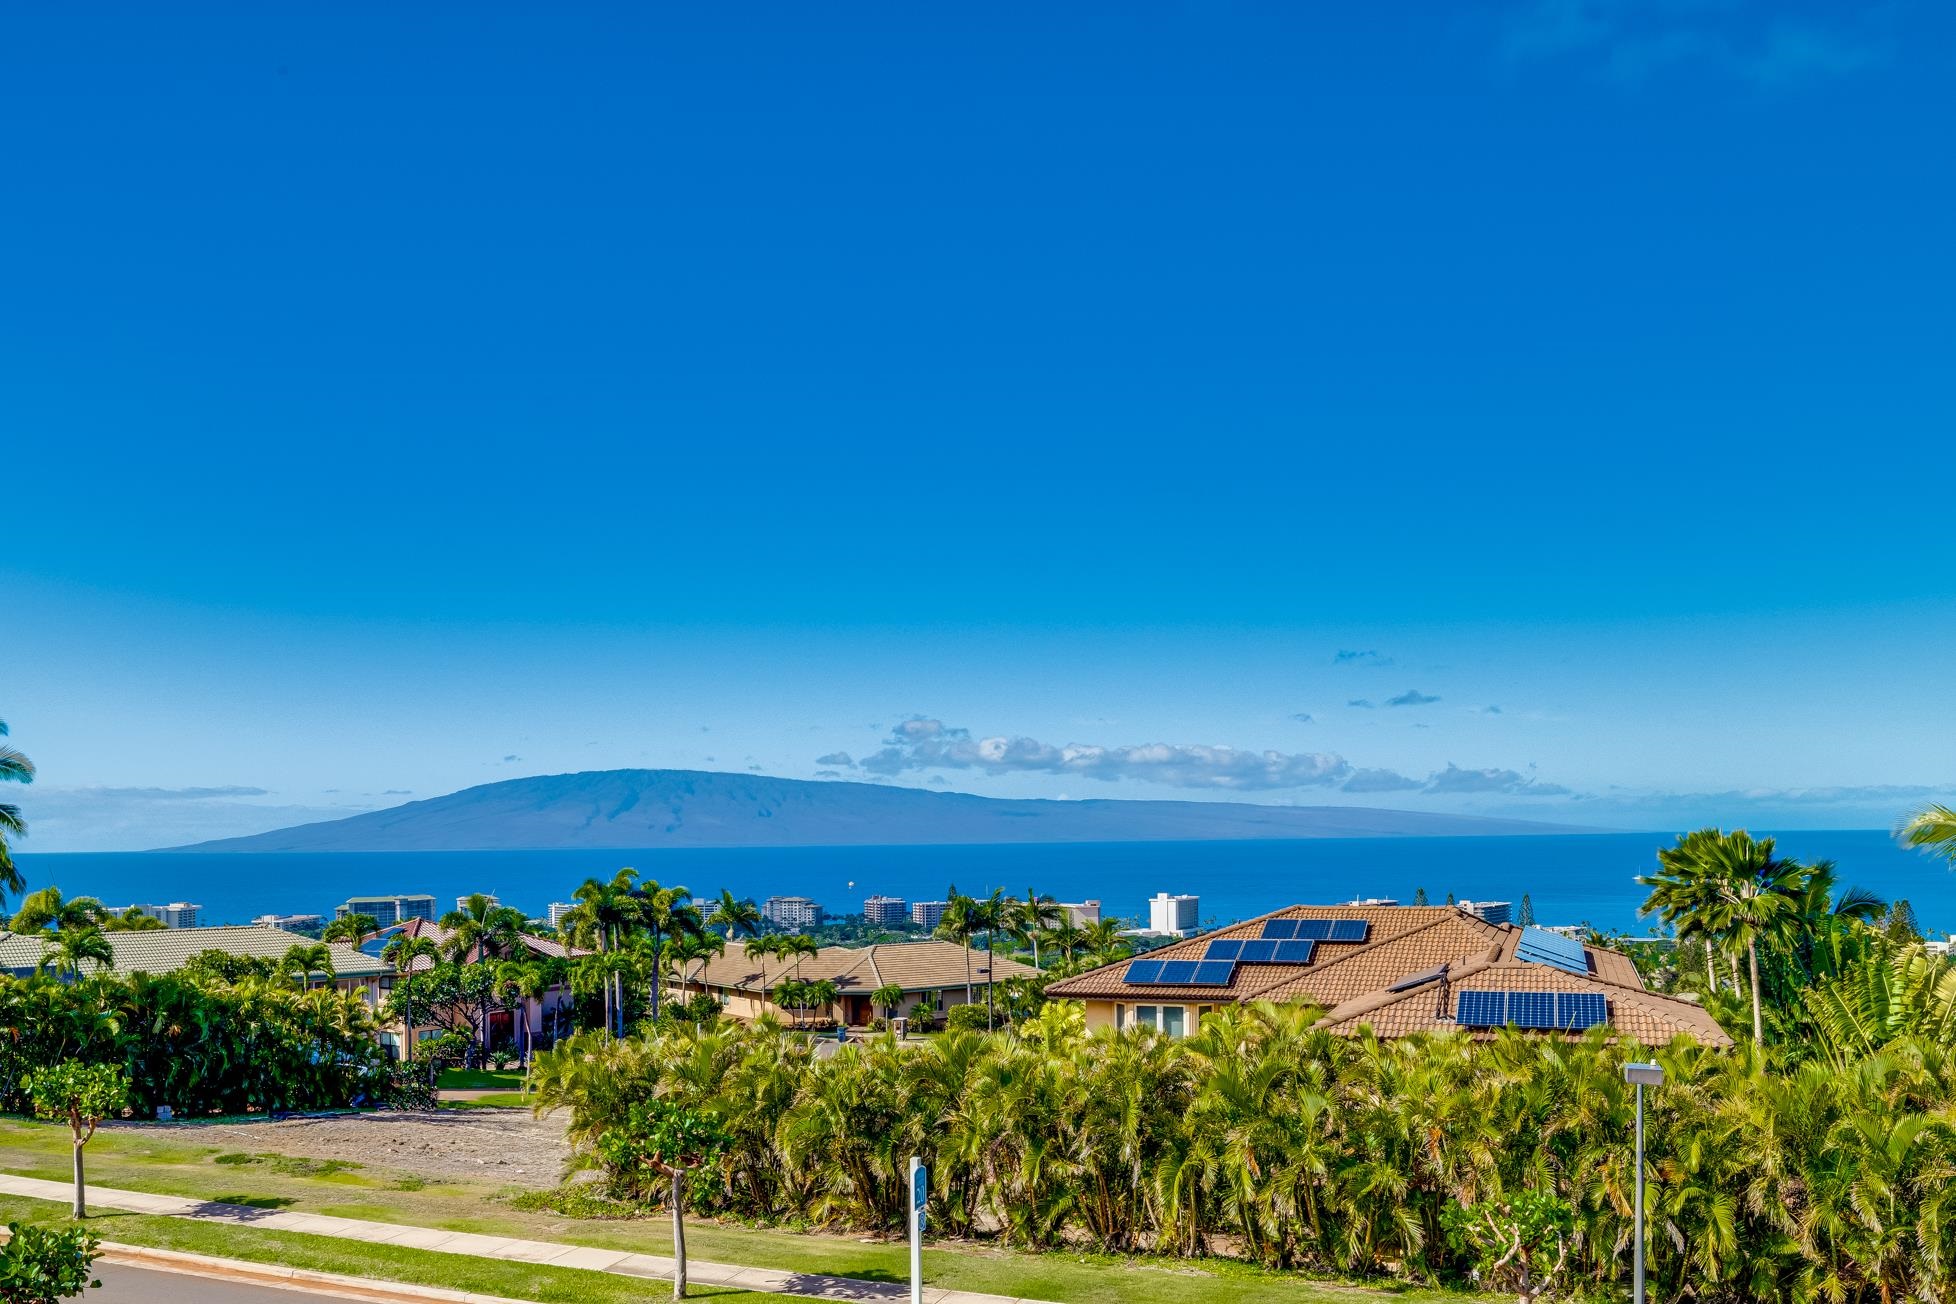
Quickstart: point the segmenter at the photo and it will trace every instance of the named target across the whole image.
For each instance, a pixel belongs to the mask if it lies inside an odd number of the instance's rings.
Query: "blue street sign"
[[[912,1173],[912,1202],[919,1229],[924,1228],[928,1189],[928,1168],[920,1164]]]

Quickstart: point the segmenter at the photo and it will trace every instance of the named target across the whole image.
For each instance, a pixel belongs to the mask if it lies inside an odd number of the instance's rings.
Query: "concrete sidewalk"
[[[89,1186],[88,1203],[118,1210],[338,1238],[485,1258],[591,1270],[670,1281],[674,1267],[670,1257],[320,1215],[281,1211],[174,1196]],[[688,1257],[688,1276],[691,1283],[838,1300],[902,1304],[908,1300],[908,1285],[700,1261]],[[70,1204],[73,1190],[70,1183],[0,1174],[0,1193]],[[1045,1302],[972,1292],[935,1290],[925,1286],[925,1304],[1041,1304]]]

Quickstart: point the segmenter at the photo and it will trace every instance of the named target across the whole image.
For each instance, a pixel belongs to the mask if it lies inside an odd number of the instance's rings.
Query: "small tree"
[[[23,1081],[38,1117],[68,1121],[73,1139],[74,1219],[86,1218],[83,1149],[103,1119],[126,1108],[130,1090],[122,1068],[114,1065],[90,1065],[70,1060],[34,1073]]]
[[[81,1228],[54,1229],[16,1222],[7,1225],[8,1239],[0,1249],[0,1304],[53,1304],[101,1285],[100,1279],[91,1279],[91,1267],[99,1252],[99,1242]]]
[[[906,990],[898,983],[888,983],[872,992],[870,998],[873,1005],[882,1009],[886,1018],[895,1019]]]
[[[1475,1263],[1474,1276],[1483,1287],[1514,1292],[1522,1304],[1528,1304],[1553,1295],[1566,1264],[1575,1215],[1569,1203],[1544,1191],[1527,1189],[1506,1201],[1492,1199],[1477,1203],[1449,1205],[1441,1211],[1441,1223],[1453,1245]]]
[[[599,1140],[599,1151],[614,1180],[642,1198],[646,1193],[647,1177],[664,1177],[669,1184],[668,1197],[671,1209],[674,1250],[673,1298],[685,1298],[687,1287],[687,1265],[684,1223],[688,1178],[692,1173],[712,1161],[730,1142],[716,1115],[655,1098],[632,1106],[624,1126],[608,1130]]]

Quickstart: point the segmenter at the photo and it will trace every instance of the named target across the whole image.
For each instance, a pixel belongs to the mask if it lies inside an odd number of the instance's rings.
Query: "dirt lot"
[[[212,1124],[194,1130],[198,1140],[254,1153],[265,1152],[343,1161],[436,1178],[468,1178],[536,1187],[556,1185],[568,1154],[562,1119],[534,1119],[525,1111],[474,1111],[444,1112],[387,1112],[365,1115],[246,1124]]]

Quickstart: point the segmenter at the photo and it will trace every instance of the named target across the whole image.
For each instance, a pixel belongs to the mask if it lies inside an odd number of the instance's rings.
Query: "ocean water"
[[[1672,834],[1599,835],[760,849],[391,853],[16,853],[30,890],[51,884],[113,904],[186,900],[201,903],[206,923],[244,922],[261,913],[318,912],[330,916],[332,907],[355,893],[432,893],[443,910],[457,896],[483,891],[534,914],[569,895],[582,880],[629,865],[667,885],[684,884],[700,897],[724,889],[759,900],[778,893],[810,896],[835,913],[856,912],[865,896],[881,893],[913,900],[941,898],[950,884],[975,895],[997,887],[1022,896],[1029,887],[1067,901],[1099,899],[1106,915],[1145,919],[1147,898],[1160,891],[1197,894],[1205,921],[1227,922],[1291,903],[1333,903],[1360,897],[1392,897],[1408,903],[1419,886],[1432,898],[1532,900],[1538,921],[1634,930],[1645,893],[1633,879],[1655,867],[1654,853]],[[1842,881],[1910,901],[1925,932],[1956,930],[1956,875],[1940,861],[1900,847],[1883,831],[1793,831],[1777,835],[1784,855],[1837,861]]]

